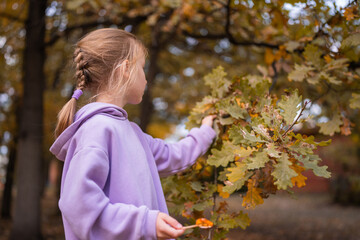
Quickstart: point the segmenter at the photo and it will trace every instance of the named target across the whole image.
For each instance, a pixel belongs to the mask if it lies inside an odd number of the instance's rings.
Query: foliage
[[[216,197],[226,198],[230,195],[240,192],[243,198],[242,205],[246,209],[255,207],[263,203],[264,199],[280,190],[288,190],[294,186],[301,187],[306,186],[306,178],[302,173],[307,170],[312,170],[316,176],[329,178],[330,174],[325,166],[319,166],[321,159],[314,152],[318,146],[327,146],[331,141],[315,142],[314,137],[294,133],[292,127],[297,123],[306,105],[301,108],[303,101],[297,90],[288,92],[279,99],[276,95],[267,93],[271,83],[267,77],[257,77],[251,76],[235,77],[231,80],[227,79],[223,67],[218,67],[204,77],[205,83],[211,87],[211,94],[196,106],[191,113],[187,127],[191,128],[199,123],[204,116],[211,114],[216,114],[217,138],[211,150],[211,154],[207,161],[201,160],[188,173],[171,177],[164,181],[165,188],[168,193],[168,199],[177,206],[173,208],[175,214],[180,214],[194,221],[197,217],[210,214],[210,218],[215,224],[214,239],[221,239],[229,229],[237,227],[246,228],[250,223],[250,219],[243,211],[232,213],[227,212],[226,200],[216,203]],[[191,233],[201,238],[198,232]]]

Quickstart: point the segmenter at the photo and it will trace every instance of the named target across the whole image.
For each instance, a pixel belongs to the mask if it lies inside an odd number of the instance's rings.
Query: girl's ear
[[[130,70],[130,64],[128,60],[127,59],[125,60],[121,63],[121,71],[124,71],[124,74],[123,75],[125,79],[128,79],[129,78]]]

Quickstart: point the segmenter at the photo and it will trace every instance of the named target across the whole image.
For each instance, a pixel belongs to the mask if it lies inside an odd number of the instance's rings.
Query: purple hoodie
[[[74,121],[55,141],[50,150],[58,159],[64,161],[59,206],[62,213],[66,239],[99,239],[103,240],[118,239],[130,240],[147,239],[156,239],[156,221],[159,211],[166,213],[168,212],[159,176],[167,176],[183,170],[192,165],[198,157],[206,152],[215,137],[215,131],[210,127],[205,125],[191,130],[187,137],[174,144],[168,144],[160,139],[155,139],[145,133],[134,123],[128,121],[126,111],[115,105],[104,103],[94,102],[83,107],[76,113]]]

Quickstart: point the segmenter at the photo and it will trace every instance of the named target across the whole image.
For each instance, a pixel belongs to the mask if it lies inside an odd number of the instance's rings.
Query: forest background
[[[22,1],[10,0],[0,2],[0,152],[2,201],[1,212],[2,219],[11,219],[11,235],[13,239],[41,238],[41,200],[49,182],[49,169],[61,170],[61,166],[48,151],[52,143],[57,112],[70,97],[74,86],[71,62],[74,45],[81,36],[96,28],[111,27],[124,29],[135,34],[145,43],[149,50],[146,66],[147,88],[141,105],[127,107],[130,118],[140,125],[142,129],[155,137],[176,139],[182,135],[184,124],[195,104],[211,93],[211,88],[202,79],[221,64],[229,79],[245,79],[252,85],[265,80],[269,81],[268,91],[280,98],[292,89],[297,89],[303,100],[301,106],[308,101],[302,114],[314,116],[309,120],[293,126],[295,131],[316,136],[320,140],[341,137],[342,144],[328,147],[326,152],[334,158],[341,169],[341,177],[346,180],[338,192],[342,201],[358,204],[360,188],[359,167],[360,144],[358,110],[360,106],[360,73],[359,50],[360,37],[359,26],[360,9],[358,1],[336,1],[314,0],[291,1],[273,0],[256,1],[248,0],[186,0],[118,1],[114,0]],[[224,77],[220,74],[214,82]],[[199,186],[193,186],[195,193]],[[332,178],[337,179],[336,173]]]

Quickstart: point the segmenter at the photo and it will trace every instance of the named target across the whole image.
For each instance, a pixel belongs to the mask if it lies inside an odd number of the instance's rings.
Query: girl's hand
[[[216,117],[216,115],[209,115],[205,117],[202,119],[202,125],[207,125],[211,127],[213,127],[213,122]]]
[[[180,236],[184,233],[184,230],[182,229],[182,225],[175,219],[168,215],[164,213],[160,212],[157,217],[156,226],[156,232],[158,240],[163,239],[176,238]]]

